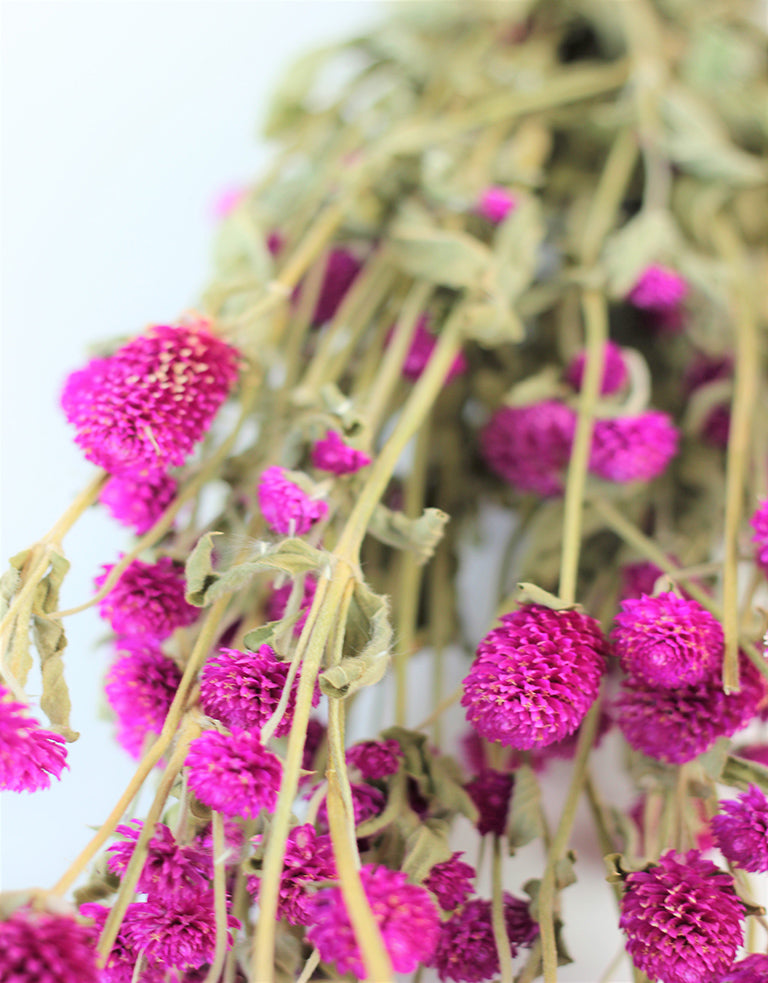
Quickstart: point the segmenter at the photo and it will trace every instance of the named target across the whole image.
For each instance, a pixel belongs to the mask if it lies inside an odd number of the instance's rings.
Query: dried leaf
[[[71,699],[64,675],[63,655],[67,643],[63,626],[59,620],[52,620],[45,615],[59,609],[59,597],[61,585],[70,567],[69,561],[60,554],[50,553],[50,570],[36,590],[32,624],[34,641],[40,657],[42,680],[41,708],[48,718],[54,730],[70,742],[77,740],[79,734],[70,728]]]
[[[629,221],[616,233],[607,239],[602,258],[602,265],[608,277],[608,290],[611,296],[622,299],[632,288],[645,268],[655,262],[669,261],[681,252],[682,237],[670,213],[666,211],[646,209]]]
[[[343,661],[321,674],[319,681],[321,691],[330,698],[344,699],[361,689],[378,683],[385,675],[389,660],[389,653],[385,651],[341,660]]]
[[[243,644],[248,651],[255,652],[264,644],[272,645],[276,636],[292,627],[299,619],[302,612],[298,612],[292,617],[270,622],[249,631],[243,638]]]
[[[0,578],[0,618],[4,617],[8,610],[12,599],[21,585],[21,571],[29,555],[30,550],[24,550],[9,559],[10,566]]]
[[[393,511],[381,504],[376,507],[367,531],[381,542],[401,550],[408,550],[416,554],[419,564],[423,564],[432,556],[437,545],[442,538],[445,526],[450,518],[448,514],[438,509],[427,508],[420,517],[414,519],[406,517],[403,513]]]
[[[390,242],[393,261],[404,273],[439,285],[456,288],[477,286],[489,271],[492,260],[492,252],[483,243],[466,233],[443,230],[427,225],[412,224],[408,218],[393,223]]]
[[[534,772],[528,765],[522,765],[515,773],[514,793],[512,797],[507,824],[507,833],[511,855],[519,847],[523,846],[542,836],[544,831],[540,788]]]
[[[516,589],[516,598],[519,604],[534,604],[546,607],[552,610],[558,611],[567,610],[582,610],[580,606],[575,604],[567,604],[555,595],[531,583],[518,583]]]
[[[405,856],[401,868],[412,882],[420,883],[427,877],[433,866],[449,860],[453,853],[448,841],[449,828],[446,822],[438,820],[427,820],[407,837],[405,845]]]
[[[393,635],[389,615],[389,604],[387,598],[373,593],[365,584],[358,582],[354,588],[347,621],[344,642],[344,656],[339,664],[328,669],[319,678],[320,689],[327,695],[336,698],[345,698],[363,687],[376,684],[382,678],[387,668]]]
[[[465,338],[476,342],[486,348],[493,348],[501,345],[520,342],[524,336],[524,327],[518,315],[508,302],[496,293],[488,296],[486,300],[468,300],[462,307],[462,332]]]
[[[757,763],[734,755],[730,755],[726,758],[724,767],[719,778],[720,783],[745,790],[752,784],[757,785],[764,792],[768,794],[768,768]]]
[[[285,73],[278,85],[271,100],[263,127],[264,135],[270,138],[276,137],[294,125],[306,112],[304,103],[311,90],[320,71],[331,57],[337,53],[339,47],[335,45],[316,49],[296,59]]]

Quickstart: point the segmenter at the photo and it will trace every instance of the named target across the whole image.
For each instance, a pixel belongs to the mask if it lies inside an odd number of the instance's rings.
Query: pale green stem
[[[493,835],[492,881],[492,923],[494,938],[500,965],[500,983],[513,983],[513,972],[511,952],[504,914],[501,837]]]
[[[300,975],[297,980],[297,983],[309,983],[320,961],[320,957],[317,950],[314,948],[312,952],[304,966]]]
[[[213,811],[211,816],[212,828],[214,875],[214,901],[216,932],[215,952],[213,961],[203,983],[218,983],[224,963],[227,949],[228,932],[226,896],[226,860],[223,818],[220,812]]]

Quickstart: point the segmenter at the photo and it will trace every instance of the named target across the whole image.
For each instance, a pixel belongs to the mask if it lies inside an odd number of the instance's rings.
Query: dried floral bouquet
[[[768,932],[752,875],[768,872],[768,671],[762,645],[768,546],[768,412],[764,343],[768,262],[768,46],[745,3],[698,0],[401,4],[377,33],[311,54],[294,66],[274,100],[266,131],[281,147],[271,171],[230,204],[218,241],[215,275],[198,311],[112,347],[66,379],[61,404],[85,456],[99,470],[47,536],[14,558],[3,580],[0,787],[17,793],[46,787],[63,773],[71,732],[63,662],[66,618],[95,603],[115,636],[105,687],[121,745],[139,761],[133,779],[87,847],[53,887],[5,897],[0,925],[0,978],[7,983],[156,983],[415,978],[554,982],[568,957],[559,898],[580,872],[569,842],[579,798],[588,800],[636,983],[755,983],[768,980]],[[104,566],[93,597],[76,610],[60,611],[64,535],[88,507],[104,508],[137,534],[130,551]],[[514,517],[500,570],[473,587],[498,613],[477,647],[469,641],[460,582],[468,537],[491,504]],[[607,801],[589,755],[610,730],[638,799],[628,812]],[[346,746],[348,709],[394,681],[393,716]],[[489,845],[490,897],[479,896],[478,869],[454,849],[458,817]],[[570,783],[561,815],[547,817],[538,785],[554,758],[570,760]],[[539,839],[547,854],[539,880],[506,883],[504,857]],[[428,651],[433,681],[420,724],[406,727],[414,654]],[[33,643],[42,667],[44,730],[25,696]],[[460,702],[467,733],[453,744],[441,716]],[[135,819],[131,804],[146,782],[155,796],[145,817]],[[461,685],[447,678],[449,647],[464,651]],[[322,73],[335,61],[345,68],[330,85]]]

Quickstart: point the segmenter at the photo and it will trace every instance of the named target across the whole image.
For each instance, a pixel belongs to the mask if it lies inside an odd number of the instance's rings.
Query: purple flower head
[[[664,314],[678,309],[688,294],[688,283],[674,269],[658,264],[653,264],[645,268],[627,295],[627,299],[633,306],[656,313]]]
[[[364,778],[369,781],[384,779],[397,771],[403,756],[400,745],[395,739],[388,739],[383,741],[363,741],[349,748],[346,753],[347,765],[358,769]]]
[[[475,660],[465,681],[461,703],[467,709],[467,720],[478,732],[490,740],[521,750],[543,747],[564,739],[577,728],[597,696],[608,647],[597,620],[573,610],[554,611],[540,605],[526,605],[501,617],[502,625],[492,630],[480,643]]]
[[[455,852],[449,860],[433,866],[423,885],[435,895],[440,906],[445,911],[453,911],[467,900],[473,891],[473,882],[476,875],[475,869],[468,864],[461,861],[462,852]]]
[[[278,705],[287,680],[290,664],[280,661],[272,648],[266,643],[253,653],[223,648],[204,665],[200,679],[201,704],[207,715],[220,721],[230,728],[236,727],[258,730],[267,722]],[[283,736],[289,732],[293,718],[298,682],[298,676],[293,683],[285,713],[275,732],[275,736]],[[313,707],[319,702],[320,692],[317,684],[313,696]]]
[[[156,564],[149,564],[135,559],[125,570],[113,588],[99,604],[100,616],[109,621],[112,628],[119,636],[145,636],[157,639],[163,639],[169,636],[179,627],[185,627],[193,623],[199,615],[199,609],[187,603],[185,599],[185,581],[183,569],[167,557],[162,557]],[[95,579],[95,587],[100,589],[114,565],[104,565],[102,574]]]
[[[156,470],[148,472],[126,472],[111,477],[102,490],[100,500],[118,522],[133,529],[137,535],[143,535],[152,527],[175,497],[177,485],[176,480],[164,471]]]
[[[493,185],[486,188],[481,194],[476,207],[476,212],[493,224],[500,224],[517,206],[517,200],[507,189],[501,186]]]
[[[481,453],[491,470],[517,490],[523,492],[532,492],[544,496],[557,496],[563,493],[563,476],[569,460],[576,426],[576,415],[571,408],[556,400],[546,400],[528,406],[503,407],[496,412],[480,434]]]
[[[367,820],[379,815],[383,810],[386,799],[384,792],[374,786],[363,783],[350,782],[355,827]],[[318,826],[324,830],[329,829],[327,810],[327,797],[322,800],[318,810],[317,819]]]
[[[751,518],[750,522],[754,530],[752,541],[756,546],[756,555],[755,559],[758,566],[768,575],[768,499],[761,501]]]
[[[744,905],[734,890],[732,877],[701,856],[698,850],[691,850],[683,857],[670,850],[660,857],[658,866],[628,875],[621,907],[620,925],[627,937],[626,947],[635,966],[654,980],[662,980],[666,983],[716,983],[732,963],[742,939],[742,926],[745,915]]]
[[[711,679],[695,685],[668,689],[652,687],[632,677],[625,680],[615,706],[615,717],[628,743],[635,749],[648,756],[667,763],[681,764],[706,751],[720,737],[729,737],[742,728],[754,717],[765,692],[764,680],[750,661],[743,657],[740,662],[741,690],[726,696],[718,678]]]
[[[623,483],[638,481],[649,481],[663,473],[678,450],[679,432],[668,415],[659,411],[649,411],[636,416],[618,417],[610,419],[600,419],[595,422],[589,462],[589,467],[592,472],[603,479]]]
[[[19,908],[6,920],[0,922],[0,979],[5,983],[100,983],[101,978],[96,959],[97,933],[92,926],[82,925],[72,918]]]
[[[747,760],[753,761],[768,768],[768,744],[751,744],[738,747],[732,753]]]
[[[499,771],[485,766],[465,787],[479,813],[477,828],[481,836],[491,833],[500,836],[505,832],[514,783],[514,775],[508,772]]]
[[[430,895],[423,887],[408,883],[405,873],[374,865],[364,865],[359,871],[366,898],[378,925],[395,972],[409,974],[432,957],[437,942],[440,922],[438,912]],[[352,973],[357,979],[364,980],[367,976],[340,888],[334,887],[319,890],[312,900],[310,908],[310,924],[306,937],[317,949],[323,961],[335,963],[340,973]]]
[[[310,823],[293,828],[288,836],[280,883],[277,914],[277,918],[284,918],[292,925],[310,925],[312,898],[312,886],[321,881],[335,879],[337,875],[330,837],[326,834],[318,834]],[[248,877],[248,889],[255,901],[259,901],[260,877]]]
[[[749,789],[741,794],[734,800],[720,801],[720,813],[712,818],[711,825],[715,840],[726,859],[736,866],[751,872],[768,872],[768,800],[763,792],[755,785],[750,785]]]
[[[612,635],[614,650],[626,672],[650,686],[669,688],[694,685],[712,677],[722,664],[724,641],[723,629],[719,622],[695,600],[681,598],[671,592],[663,592],[654,597],[644,595],[640,598],[625,600],[615,618],[615,625]]]
[[[361,264],[349,251],[341,249],[335,249],[330,253],[326,267],[320,293],[312,319],[312,324],[317,326],[325,323],[333,318],[345,295],[360,271]]]
[[[640,598],[643,594],[652,595],[657,581],[664,573],[661,568],[647,561],[638,561],[625,564],[621,567],[621,601],[632,598]]]
[[[63,770],[69,767],[66,761],[67,754],[64,736],[43,729],[29,713],[29,707],[13,700],[10,691],[0,684],[0,789],[17,792],[47,789],[50,785],[52,777],[60,779]]]
[[[181,672],[174,662],[169,658],[151,641],[120,640],[121,651],[108,671],[105,684],[105,692],[108,703],[117,717],[118,741],[133,757],[140,758],[147,734],[160,734],[169,709],[181,679]]]
[[[604,354],[604,364],[600,391],[601,395],[610,395],[619,391],[625,384],[628,378],[628,370],[620,347],[611,341],[607,341]],[[565,380],[578,391],[581,390],[586,362],[586,351],[581,351],[572,359],[565,372]]]
[[[135,903],[128,906],[125,919],[114,942],[107,961],[98,978],[101,983],[134,983],[134,973],[136,965],[141,954],[126,936],[126,929],[139,905]],[[80,906],[80,915],[94,921],[97,934],[101,934],[110,911],[108,907],[95,903],[88,903]],[[141,983],[165,983],[166,967],[145,958],[141,975]]]
[[[274,532],[283,535],[301,535],[309,531],[313,525],[327,514],[328,508],[326,501],[311,498],[300,488],[286,477],[283,469],[277,466],[272,466],[263,472],[259,482],[258,493],[259,505],[267,523]]]
[[[309,718],[302,760],[302,769],[305,771],[314,771],[315,757],[325,738],[327,728],[321,721],[316,718]]]
[[[325,438],[317,441],[313,446],[311,457],[313,466],[321,470],[340,475],[352,474],[372,463],[370,456],[345,444],[341,436],[337,431],[328,430]]]
[[[734,365],[731,355],[713,356],[699,354],[692,359],[686,369],[683,378],[683,392],[688,396],[703,385],[712,382],[732,378]]]
[[[186,762],[189,769],[188,783],[201,802],[229,817],[241,816],[248,819],[255,819],[262,809],[273,810],[282,777],[282,766],[277,756],[262,745],[257,733],[233,727],[230,736],[213,730],[206,731],[191,743]]]
[[[492,924],[492,906],[490,901],[480,898],[469,901],[449,919],[441,924],[437,947],[431,965],[436,967],[441,981],[451,980],[457,983],[482,983],[495,977],[501,971]],[[532,921],[526,902],[504,891],[504,914],[511,957],[515,957],[521,947],[529,947],[538,935],[538,926]]]
[[[150,963],[162,964],[165,968],[194,969],[213,960],[215,950],[216,934],[213,891],[187,893],[168,899],[131,904],[123,926],[127,943],[145,954]],[[228,924],[230,928],[239,926],[239,921],[228,915]],[[227,937],[227,948],[232,947],[231,931]]]
[[[410,380],[417,380],[426,368],[437,344],[437,337],[428,329],[429,317],[424,314],[417,322],[414,334],[402,368],[403,375]],[[445,386],[456,377],[467,372],[468,364],[464,352],[459,352],[447,372],[444,382]]]
[[[722,977],[718,977],[716,983],[766,983],[768,979],[768,955],[761,953],[756,953],[746,957],[733,965]]]
[[[145,469],[165,469],[181,465],[207,430],[237,377],[239,356],[235,350],[208,331],[206,322],[201,321],[185,326],[156,326],[122,347],[109,358],[92,360],[85,368],[70,375],[65,385],[61,402],[67,418],[77,429],[76,441],[91,462],[113,473]]]
[[[266,606],[266,616],[268,621],[277,621],[282,619],[285,614],[293,585],[289,583],[277,588],[273,587]],[[304,593],[299,607],[300,615],[293,629],[293,634],[297,637],[301,634],[314,598],[317,585],[317,581],[312,575],[307,574],[304,581]]]
[[[178,844],[172,832],[166,825],[159,823],[149,844],[149,851],[136,890],[148,894],[151,900],[162,901],[186,892],[198,893],[208,888],[213,875],[211,854],[196,846]],[[117,826],[116,832],[126,838],[111,846],[107,852],[109,869],[121,876],[126,870],[143,827],[143,821],[133,820],[131,824]]]

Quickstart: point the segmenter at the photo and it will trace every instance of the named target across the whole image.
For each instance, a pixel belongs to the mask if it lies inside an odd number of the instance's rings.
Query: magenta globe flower
[[[711,826],[716,844],[730,863],[750,872],[768,872],[768,799],[756,785],[750,785],[749,789],[741,794],[734,800],[719,801],[720,812],[711,819]]]
[[[17,910],[7,919],[0,922],[0,979],[5,983],[102,983],[96,959],[96,946],[98,935],[93,926],[81,924],[72,918],[22,908]]]
[[[64,769],[69,767],[66,761],[67,754],[64,737],[53,732],[43,729],[29,713],[29,707],[13,700],[10,691],[0,684],[0,790],[19,792],[46,789],[50,786],[51,778],[60,779]]]
[[[185,579],[183,569],[168,557],[161,557],[155,564],[149,564],[135,559],[124,571],[113,588],[99,604],[100,616],[109,621],[112,628],[119,636],[144,636],[157,639],[168,638],[177,628],[189,626],[199,617],[200,610],[185,601]],[[108,564],[103,567],[104,572],[95,579],[95,587],[101,588],[114,565]]]
[[[670,417],[665,413],[658,411],[649,411],[638,415],[595,420],[589,463],[590,472],[606,480],[621,483],[640,481],[649,481],[663,473],[677,453],[680,436]]]

